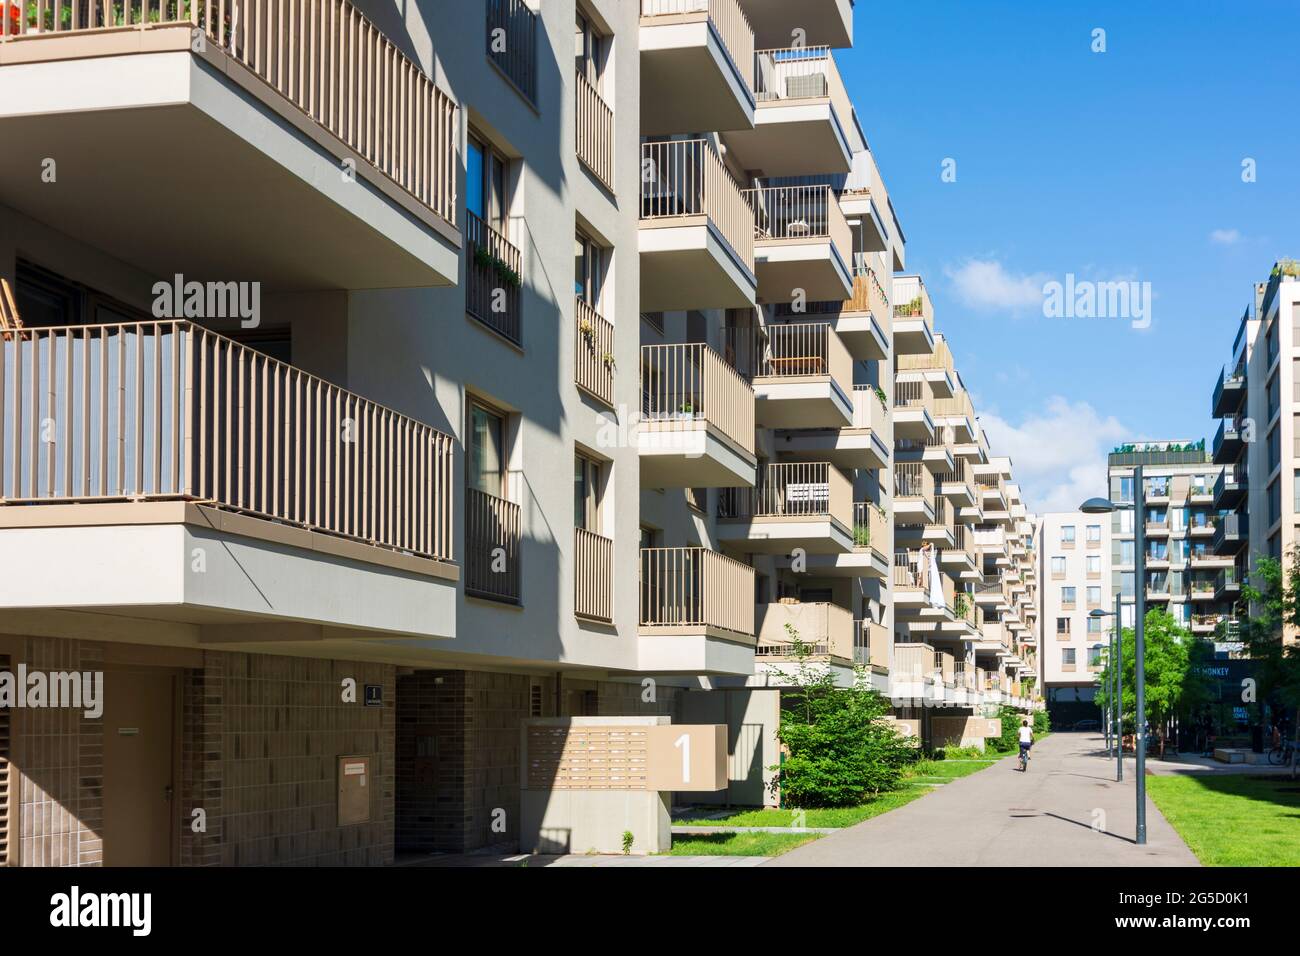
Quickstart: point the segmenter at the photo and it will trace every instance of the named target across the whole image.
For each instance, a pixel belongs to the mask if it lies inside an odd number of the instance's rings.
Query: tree
[[[1254,572],[1241,590],[1250,610],[1248,617],[1241,623],[1240,636],[1244,647],[1257,666],[1256,674],[1259,684],[1257,697],[1260,701],[1271,700],[1291,711],[1294,739],[1300,746],[1300,721],[1294,718],[1300,706],[1300,642],[1285,643],[1285,628],[1300,626],[1300,553],[1293,549],[1286,554],[1286,562],[1264,555],[1256,555]],[[1293,749],[1292,776],[1296,776],[1297,766]]]
[[[1200,643],[1166,611],[1154,607],[1147,612],[1144,621],[1144,663],[1146,720],[1158,735],[1160,753],[1164,751],[1167,728],[1172,718],[1204,703],[1209,697],[1208,683],[1202,670],[1193,665],[1204,655]],[[1136,732],[1136,643],[1134,629],[1126,628],[1122,630],[1121,713],[1122,733]],[[1110,704],[1115,662],[1107,660],[1100,674],[1096,700],[1104,713]]]
[[[858,805],[869,796],[898,787],[904,766],[916,759],[916,750],[884,719],[890,704],[870,688],[865,668],[858,667],[851,687],[838,686],[829,667],[813,665],[809,660],[811,652],[793,628],[788,628],[797,668],[794,675],[780,675],[795,687],[783,696],[778,738],[788,751],[782,763],[769,769],[777,771],[771,786],[774,793],[779,792],[787,804],[802,808]]]

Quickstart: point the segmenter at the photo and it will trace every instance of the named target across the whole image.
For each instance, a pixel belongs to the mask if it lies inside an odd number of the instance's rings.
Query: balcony
[[[928,383],[923,380],[907,382],[896,382],[894,389],[894,405],[893,422],[895,440],[904,439],[924,442],[933,440],[936,434],[935,423],[930,410],[933,399]]]
[[[828,463],[773,463],[760,470],[756,488],[724,489],[719,496],[718,540],[738,551],[788,555],[796,548],[802,548],[808,555],[845,553],[853,550],[852,482]]]
[[[974,411],[969,395],[964,389],[958,388],[950,397],[937,397],[932,407],[932,411],[937,427],[950,429],[954,446],[975,442],[978,437],[978,428]]]
[[[874,271],[867,266],[859,266],[853,277],[853,290],[848,299],[802,302],[800,312],[790,303],[776,303],[774,313],[779,321],[800,320],[811,317],[826,321],[841,339],[854,360],[879,361],[890,357],[890,313],[883,289]]]
[[[1193,614],[1191,617],[1191,629],[1194,634],[1213,634],[1216,630],[1221,622],[1225,620],[1225,615],[1219,614]]]
[[[853,121],[852,105],[829,48],[823,45],[761,50],[755,51],[753,80],[756,103],[753,128],[727,132],[724,137],[737,166],[765,177],[802,176],[812,171],[821,174],[849,173],[853,161],[847,130]]]
[[[746,190],[744,194],[755,213],[755,259],[759,299],[765,302],[789,302],[796,299],[819,301],[844,299],[852,293],[853,285],[849,265],[852,260],[852,241],[849,228],[832,190],[826,186],[782,186]]]
[[[1215,464],[1223,464],[1235,462],[1239,456],[1243,447],[1242,420],[1235,418],[1224,418],[1220,423],[1212,443],[1212,459]]]
[[[249,14],[249,3],[166,5],[130,0],[124,4],[22,4],[28,15],[4,23],[19,30],[0,39],[0,202],[158,277],[182,274],[206,280],[257,280],[269,291],[445,286],[457,283],[460,243],[456,211],[457,136],[460,124],[455,103],[352,4],[340,1],[327,20],[290,18],[288,2],[266,0],[267,16]],[[58,188],[33,190],[25,185],[46,157],[58,157]]]
[[[929,524],[935,520],[934,480],[932,473],[919,462],[905,462],[894,464],[893,504],[895,517],[906,522]]]
[[[531,103],[536,104],[537,78],[537,34],[539,17],[524,0],[486,0],[486,51],[488,59],[517,90]]]
[[[744,6],[752,24],[756,41],[761,45],[788,42],[796,29],[805,32],[805,42],[825,44],[835,48],[853,46],[853,0],[802,0],[797,4],[791,4],[789,0],[744,0]]]
[[[251,634],[320,636],[322,627],[350,627],[422,637],[454,637],[457,569],[452,563],[452,437],[186,321],[28,329],[0,337],[0,559],[9,570],[1,602],[8,607],[75,607],[182,621]],[[60,423],[53,441],[40,440],[49,420]]]
[[[870,620],[859,620],[854,622],[855,632],[855,663],[879,673],[887,672],[890,667],[890,651],[893,642],[891,633],[883,624]]]
[[[1239,599],[1241,594],[1241,583],[1237,568],[1233,566],[1221,570],[1216,576],[1214,597],[1216,601],[1235,601]]]
[[[575,148],[578,159],[595,178],[611,193],[614,189],[614,152],[615,132],[613,111],[595,86],[582,71],[576,71],[575,76]]]
[[[752,387],[708,345],[696,343],[641,346],[641,418],[636,430],[643,488],[753,486],[756,479],[754,396]]]
[[[944,439],[941,433],[936,433],[935,437],[924,439],[899,438],[895,443],[895,463],[920,462],[936,476],[952,471],[956,466],[956,462],[951,453],[951,447]]]
[[[755,640],[754,569],[703,547],[642,549],[640,570],[639,671],[652,673],[729,674],[752,674]]]
[[[919,276],[899,276],[894,278],[892,288],[894,343],[898,355],[923,354],[933,351],[935,344],[933,329],[933,308],[923,281]]]
[[[943,472],[936,476],[939,493],[961,509],[975,507],[980,501],[975,492],[975,482],[972,467],[967,459],[957,458],[953,471]]]
[[[641,199],[639,241],[641,280],[641,309],[653,312],[705,308],[754,307],[757,285],[754,267],[754,213],[740,189],[707,139],[644,142],[641,147]]]
[[[1220,511],[1237,507],[1245,497],[1247,490],[1247,481],[1245,473],[1235,465],[1227,465],[1216,480],[1213,491],[1214,507]]]
[[[889,251],[891,236],[897,235],[899,247],[903,240],[893,216],[892,205],[879,173],[873,154],[867,149],[858,149],[852,154],[853,169],[847,177],[839,194],[841,208],[855,232],[855,249],[865,252],[884,252]],[[893,269],[901,269],[902,265],[896,261]]]
[[[935,650],[930,644],[914,642],[898,642],[893,645],[893,659],[890,671],[890,695],[897,699],[933,699],[942,698],[942,671],[936,668]]]
[[[519,603],[521,595],[520,583],[521,510],[518,503],[469,487],[466,491],[465,528],[465,590],[468,595],[508,603]]]
[[[759,604],[755,610],[759,624],[756,656],[761,662],[787,662],[795,660],[792,635],[804,644],[813,658],[829,658],[831,662],[847,666],[854,665],[856,644],[854,622],[850,611],[831,603],[781,603]]]
[[[685,130],[723,130],[750,129],[754,126],[755,100],[753,89],[754,36],[752,28],[738,0],[641,0],[639,38],[641,81],[641,134],[666,135]]]
[[[890,515],[873,502],[853,502],[852,549],[848,552],[832,554],[804,554],[797,557],[786,555],[777,559],[777,567],[819,577],[828,577],[885,580],[889,574]]]
[[[575,384],[584,392],[610,408],[614,408],[614,357],[615,333],[614,326],[599,313],[596,308],[580,296],[575,296]]]
[[[852,424],[854,411],[850,396],[853,390],[852,360],[843,344],[827,322],[794,323],[766,327],[766,342],[754,341],[744,345],[734,339],[730,346],[738,352],[745,347],[754,355],[755,374],[752,381],[756,400],[756,421],[760,426],[770,428],[841,428]],[[749,330],[732,330],[741,337],[754,334]]]
[[[941,550],[939,558],[941,565],[956,569],[961,578],[980,578],[978,557],[974,542],[974,533],[968,525],[958,524],[952,528],[952,545]]]
[[[610,538],[583,528],[575,528],[574,563],[574,613],[577,618],[603,623],[612,623],[612,566],[613,542]]]
[[[1210,545],[1215,555],[1224,556],[1236,555],[1249,544],[1248,518],[1246,514],[1230,513],[1220,517]]]
[[[522,345],[521,285],[522,254],[503,232],[472,213],[466,211],[466,310],[468,314],[513,344]]]
[[[953,360],[945,339],[941,336],[936,336],[935,346],[931,352],[914,354],[899,354],[897,361],[896,382],[923,379],[929,384],[931,391],[937,399],[946,399],[952,397],[956,388]],[[968,427],[962,440],[969,440],[970,432]]]
[[[1247,381],[1243,365],[1224,365],[1217,376],[1212,397],[1212,418],[1223,418],[1236,415],[1242,411],[1247,393]]]
[[[853,419],[851,425],[836,429],[819,429],[803,428],[776,432],[773,448],[785,461],[827,461],[841,469],[878,469],[886,467],[889,459],[889,430],[886,408],[874,386],[854,385],[853,390]]]

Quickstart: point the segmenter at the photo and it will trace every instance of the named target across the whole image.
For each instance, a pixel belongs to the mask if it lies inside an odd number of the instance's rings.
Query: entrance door
[[[175,717],[179,672],[168,668],[140,667],[108,670],[104,678],[104,864],[110,866],[166,866],[172,864]]]

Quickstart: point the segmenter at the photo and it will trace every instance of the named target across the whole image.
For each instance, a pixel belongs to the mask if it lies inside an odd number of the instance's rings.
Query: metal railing
[[[761,241],[802,240],[812,238],[826,238],[832,241],[847,266],[852,256],[852,238],[847,221],[831,188],[824,185],[797,185],[746,189],[742,193],[755,212],[755,240]]]
[[[894,498],[919,498],[934,501],[934,476],[921,462],[904,462],[894,464]]]
[[[574,566],[575,600],[575,616],[606,622],[612,621],[612,566],[613,540],[582,528],[575,528],[575,557]]]
[[[522,344],[522,326],[521,315],[522,253],[501,231],[467,210],[465,228],[466,250],[466,311],[482,323],[516,344]]]
[[[889,526],[889,518],[886,512],[873,502],[854,502],[854,511],[853,534],[855,547],[862,548],[871,547],[883,553],[888,536],[885,532]]]
[[[812,654],[822,656],[828,655],[851,661],[854,657],[855,638],[852,614],[846,609],[829,602],[779,602],[763,604],[758,609],[757,646],[756,657],[791,657],[791,645],[795,639],[806,645]]]
[[[831,101],[837,121],[842,127],[852,115],[852,106],[830,48],[824,45],[756,50],[754,54],[754,94],[759,103],[786,99],[827,98]]]
[[[520,583],[521,510],[519,504],[473,488],[466,490],[465,539],[465,587],[467,593],[499,600],[518,602],[521,596]]]
[[[576,151],[578,159],[610,190],[614,190],[614,143],[615,139],[613,111],[596,88],[581,71],[576,71]]]
[[[486,49],[488,57],[532,103],[536,103],[537,79],[537,48],[538,16],[524,0],[486,0]]]
[[[871,313],[887,336],[891,326],[891,316],[886,295],[874,271],[870,266],[859,265],[853,273],[853,291],[847,300],[817,301],[804,303],[801,311],[796,312],[793,303],[775,303],[774,314],[779,317],[803,315],[839,315],[845,313]]]
[[[615,328],[593,306],[580,296],[575,296],[575,384],[609,406],[614,407],[615,358],[614,353]]]
[[[116,0],[112,3],[53,0],[5,0],[0,5],[0,42],[42,43],[48,37],[124,30],[186,31],[174,48],[189,49],[192,29],[202,28],[206,42],[228,55],[367,162],[450,224],[456,224],[457,107],[422,69],[404,55],[375,24],[346,0]],[[140,49],[150,49],[148,41],[140,40]]]
[[[886,668],[890,666],[889,652],[892,644],[890,631],[882,624],[871,620],[854,620],[854,662],[859,665]]]
[[[894,643],[891,676],[897,680],[911,682],[916,682],[934,678],[936,673],[935,668],[935,650],[929,643]]]
[[[868,385],[853,385],[853,416],[852,429],[871,429],[877,431],[883,430],[886,420],[887,407],[885,400],[881,398],[882,392],[878,391],[876,386]]]
[[[753,455],[755,434],[754,410],[755,404],[752,386],[713,349],[702,343],[643,345],[641,349],[641,417],[644,424],[655,429],[672,428],[674,423],[704,421],[713,425],[741,449]]]
[[[918,276],[896,277],[893,281],[892,289],[893,315],[895,319],[922,319],[927,326],[932,325],[932,312],[925,286]]]
[[[641,0],[641,18],[668,17],[684,17],[694,14],[706,13],[734,66],[745,82],[747,89],[753,91],[754,38],[752,27],[738,0]]]
[[[704,547],[641,549],[640,592],[640,624],[644,627],[715,627],[750,636],[755,634],[754,568],[705,548]]]
[[[452,437],[192,323],[180,320],[17,330],[0,336],[0,497],[6,504],[151,499],[191,500],[426,557],[452,559]]]
[[[839,470],[828,463],[771,463],[759,470],[755,488],[720,488],[719,501],[719,517],[725,519],[760,517],[828,517],[841,523],[846,530],[852,528],[852,483]]]
[[[723,239],[744,266],[752,273],[754,268],[754,213],[737,184],[710,143],[703,139],[648,142],[641,145],[641,220],[650,221],[702,216],[714,223]]]
[[[724,343],[728,354],[735,357],[735,365],[748,370],[753,378],[828,376],[839,385],[846,397],[851,390],[853,361],[843,341],[828,322],[776,323],[765,327],[740,326],[724,328]]]
[[[945,370],[951,373],[954,369],[953,358],[945,339],[937,335],[932,352],[923,354],[901,354],[897,356],[897,369],[901,371],[906,370]]]
[[[919,408],[928,409],[933,401],[932,390],[928,382],[921,380],[913,381],[894,381],[894,407],[899,408]]]

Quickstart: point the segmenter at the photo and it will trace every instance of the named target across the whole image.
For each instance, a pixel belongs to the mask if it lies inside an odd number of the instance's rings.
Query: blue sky
[[[997,453],[1011,455],[1031,509],[1059,510],[1102,490],[1105,451],[1122,439],[1211,437],[1210,396],[1215,373],[1229,357],[1239,317],[1276,258],[1300,255],[1300,3],[1276,0],[1164,2],[1160,0],[910,0],[906,3],[857,5],[854,48],[836,56],[908,240],[908,271],[924,275],[937,315]],[[1044,318],[1041,285],[1071,273],[1081,279],[1150,282],[1153,296],[1151,326],[1141,331],[1123,318]],[[956,182],[941,181],[942,163],[956,161]],[[1093,53],[1093,30],[1105,29],[1105,53]],[[1242,182],[1244,159],[1255,160],[1256,182]]]

